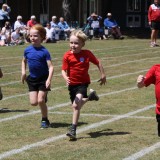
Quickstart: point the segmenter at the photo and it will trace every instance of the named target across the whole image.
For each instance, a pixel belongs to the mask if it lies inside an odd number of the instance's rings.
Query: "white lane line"
[[[14,149],[0,154],[0,159],[6,158],[16,154],[21,153],[25,151],[29,150],[36,147],[44,146],[46,144],[57,141],[58,140],[65,138],[67,136],[64,134],[60,135],[54,137],[48,138],[44,140],[34,143],[23,146],[22,147],[18,149]],[[150,109],[154,107],[154,105],[151,105],[144,108],[140,109],[139,109],[135,111],[124,114],[117,117],[112,118],[107,120],[104,120],[100,122],[94,123],[85,127],[83,127],[77,130],[77,132],[78,134],[89,130],[92,129],[99,127],[101,127],[101,126],[106,124],[111,123],[118,120],[129,117],[129,116],[134,115],[138,113],[143,112]]]
[[[160,142],[156,143],[153,145],[149,147],[145,148],[138,152],[128,157],[123,159],[124,160],[136,160],[146,155],[147,154],[148,154],[153,151],[155,151],[155,150],[160,148]]]
[[[128,61],[121,63],[111,65],[107,66],[106,66],[103,68],[114,67],[127,64],[130,63],[139,62],[147,60],[156,59],[160,58],[160,57],[151,57],[151,58],[137,59],[139,60]],[[19,73],[22,71],[18,70],[20,71],[8,72],[4,73],[4,75],[7,74],[5,75],[10,74]],[[95,68],[91,69],[89,70],[95,70]],[[58,65],[58,67],[60,66],[62,65]],[[97,68],[96,67],[96,69],[97,69]],[[61,75],[61,74],[60,73],[60,75]]]
[[[109,79],[121,77],[135,74],[143,72],[145,72],[149,69],[143,69],[145,70],[141,70],[134,72],[131,73],[131,72],[119,75],[111,76],[112,77],[107,77],[107,79]],[[19,83],[22,81],[10,81],[12,82],[4,83],[0,84],[0,86],[5,86],[13,84]],[[58,75],[54,75],[53,79],[55,76],[61,76],[61,74],[56,74]],[[98,80],[94,80],[92,82],[96,81]]]
[[[32,111],[34,110],[30,111],[27,113],[19,114],[11,117],[5,118],[0,119],[0,122],[2,122],[16,119],[22,117],[28,116],[29,115],[33,115],[41,112],[38,110]],[[134,90],[138,88],[137,87],[133,87],[131,88],[127,88],[122,90],[116,91],[111,92],[98,95],[101,97],[115,94],[122,93],[128,91]],[[61,108],[59,107],[64,107],[69,105],[71,103],[67,102],[66,103],[60,104],[52,107],[48,107],[48,110],[51,110],[58,107]]]
[[[87,116],[100,117],[116,117],[120,115],[116,115],[104,114],[106,115],[102,114],[97,114],[85,113],[81,113],[81,116],[85,116],[89,117]],[[155,117],[141,116],[131,116],[127,118],[130,118],[133,119],[131,118],[136,119],[155,119]],[[74,113],[70,112],[65,112],[53,111],[48,112],[52,114],[68,115],[72,115]]]

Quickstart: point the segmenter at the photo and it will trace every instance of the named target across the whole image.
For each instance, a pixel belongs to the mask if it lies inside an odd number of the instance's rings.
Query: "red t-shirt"
[[[38,23],[35,21],[30,20],[27,22],[27,26],[31,27],[35,25],[36,24]]]
[[[154,4],[153,4],[151,5],[150,6],[148,12],[148,20],[149,22],[153,21],[160,22],[160,8],[159,4],[158,6]]]
[[[90,78],[88,73],[89,67],[89,62],[91,62],[96,65],[100,64],[99,63],[98,59],[93,55],[93,53],[88,50],[81,50],[81,52],[79,53],[73,53],[70,51],[68,51],[64,54],[63,59],[62,70],[68,71],[67,72],[67,76],[69,77],[70,81],[70,85],[85,84],[89,84],[90,82]]]
[[[157,65],[152,66],[148,72],[146,73],[146,77],[144,81],[144,83],[146,87],[150,85],[150,84],[154,84],[155,85],[155,89],[156,103],[156,113],[159,114],[160,114],[160,64],[155,64]]]

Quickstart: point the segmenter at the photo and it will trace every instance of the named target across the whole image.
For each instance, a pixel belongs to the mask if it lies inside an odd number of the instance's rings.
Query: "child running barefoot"
[[[53,65],[51,61],[51,57],[50,54],[46,48],[41,45],[46,36],[46,31],[43,27],[43,26],[37,24],[33,26],[30,30],[30,40],[32,44],[26,48],[24,52],[24,56],[22,62],[22,74],[21,78],[22,82],[26,81],[28,85],[29,91],[30,102],[32,106],[37,106],[38,104],[41,110],[42,118],[41,124],[41,128],[47,128],[51,125],[48,119],[48,109],[46,103],[47,96],[47,92],[50,91],[51,82],[54,70]],[[26,77],[26,66],[28,63],[29,71],[30,75]]]
[[[160,138],[160,64],[159,64],[152,66],[146,74],[145,76],[141,75],[138,76],[137,80],[137,84],[138,88],[147,87],[151,84],[154,84],[155,85],[155,89],[156,105],[155,111],[156,113],[156,117],[158,125],[157,127],[158,131],[158,135]]]
[[[91,62],[97,66],[100,72],[101,76],[100,81],[99,79],[100,85],[102,85],[106,83],[106,77],[101,62],[95,57],[91,51],[87,50],[82,50],[82,48],[85,44],[86,39],[87,41],[87,36],[80,30],[75,30],[71,32],[70,39],[70,50],[65,53],[63,57],[62,71],[62,75],[65,80],[68,87],[69,92],[71,101],[72,103],[73,115],[72,120],[72,124],[67,134],[66,134],[71,140],[75,140],[76,138],[76,129],[77,127],[80,114],[80,111],[83,105],[88,101],[96,100],[98,102],[99,98],[94,90],[90,90],[91,92],[89,96],[87,96],[87,89],[90,83],[90,77],[88,73],[89,67],[89,62]]]

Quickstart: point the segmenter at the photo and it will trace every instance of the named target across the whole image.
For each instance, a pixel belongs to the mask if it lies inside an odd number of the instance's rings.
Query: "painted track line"
[[[146,155],[147,154],[148,154],[153,151],[160,148],[160,142],[156,143],[153,145],[149,147],[145,148],[138,152],[128,157],[123,159],[124,160],[136,160]]]
[[[19,114],[11,117],[5,118],[0,119],[0,123],[1,122],[12,120],[23,117],[31,115],[36,115],[34,114],[40,113],[40,110],[34,110],[36,111],[31,111],[27,113]],[[110,92],[109,93],[99,94],[99,97],[101,97],[115,94],[122,93],[124,92],[134,90],[139,88],[136,87],[131,87],[133,88],[128,88],[121,90]],[[67,103],[63,103],[52,107],[48,107],[48,110],[52,110],[52,109],[64,107],[69,105],[71,103],[69,102],[65,102]]]
[[[29,150],[36,147],[44,146],[46,144],[57,141],[58,140],[65,138],[67,136],[64,134],[60,135],[54,137],[48,138],[44,140],[38,142],[23,146],[22,147],[18,149],[14,149],[0,154],[0,159],[6,158],[16,154],[21,153],[25,151]],[[151,105],[146,107],[145,107],[141,109],[139,109],[135,111],[124,114],[117,117],[112,118],[108,120],[104,120],[100,122],[94,123],[85,127],[78,129],[77,132],[79,134],[83,132],[88,131],[88,130],[96,128],[106,124],[111,123],[118,120],[123,119],[136,114],[150,109],[154,107],[155,107],[155,105]]]

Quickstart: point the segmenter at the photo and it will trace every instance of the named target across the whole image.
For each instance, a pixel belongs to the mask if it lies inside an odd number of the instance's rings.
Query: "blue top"
[[[51,21],[50,24],[52,28],[60,28],[58,25],[58,23],[53,23],[55,22]]]
[[[10,7],[7,7],[7,10],[5,11],[2,9],[0,9],[0,20],[6,20],[10,19],[9,14],[10,10],[11,11]]]
[[[59,24],[57,25],[61,28],[59,29],[66,30],[64,29],[69,29],[69,26],[65,20],[62,24],[62,22],[57,23]]]
[[[29,69],[30,75],[33,78],[37,78],[42,77],[49,74],[49,68],[48,70],[47,60],[51,60],[51,58],[50,54],[46,48],[42,46],[40,47],[33,47],[33,45],[31,45],[27,47],[24,51],[24,56],[27,61]]]
[[[104,21],[104,26],[110,28],[117,26],[118,26],[117,22],[115,20],[111,18],[112,19],[106,18]]]

